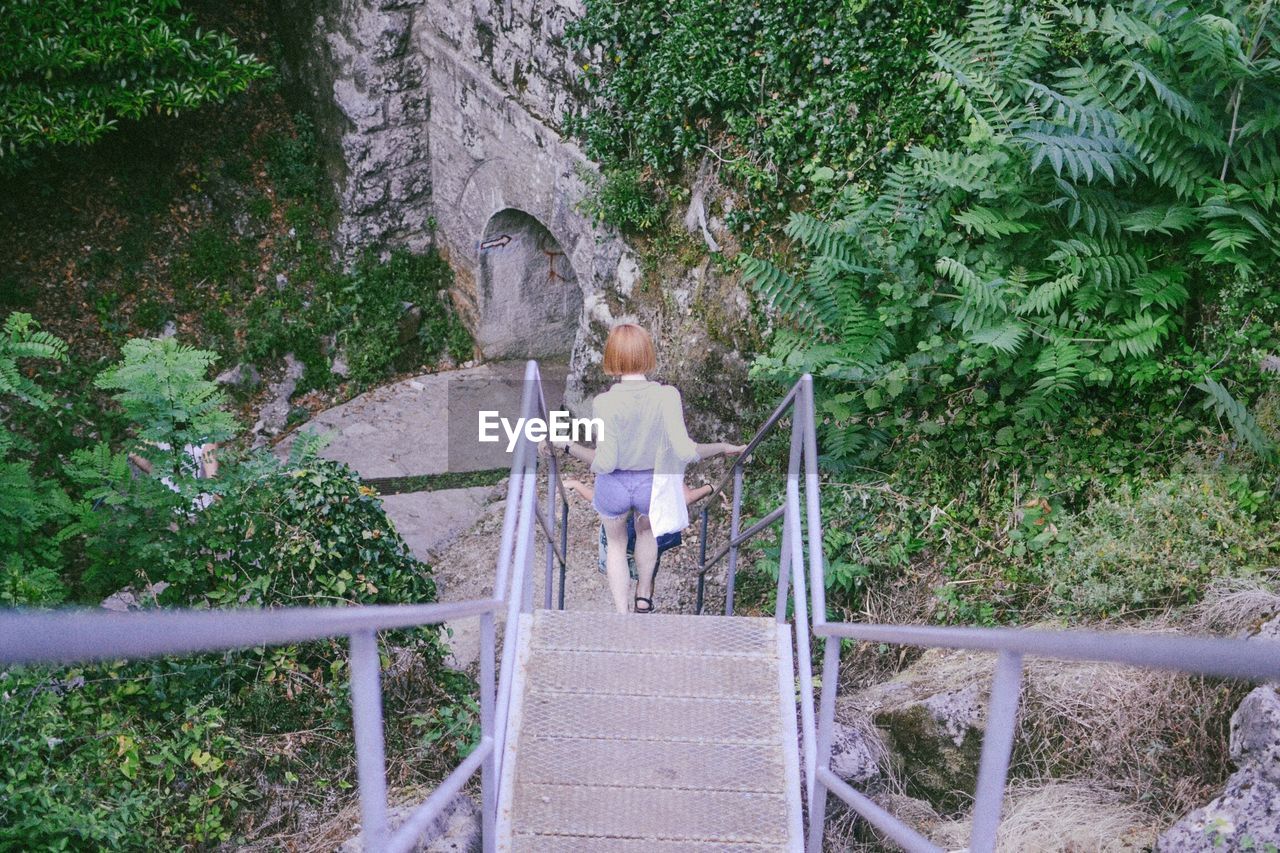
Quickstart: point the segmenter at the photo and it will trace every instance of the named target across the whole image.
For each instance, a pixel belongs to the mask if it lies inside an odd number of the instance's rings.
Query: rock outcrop
[[[1257,687],[1247,695],[1231,718],[1230,731],[1230,756],[1237,769],[1227,781],[1222,793],[1205,806],[1190,813],[1161,835],[1156,847],[1157,853],[1184,853],[1188,851],[1261,850],[1280,846],[1280,696],[1274,683]],[[1268,621],[1253,639],[1260,643],[1277,643],[1277,655],[1280,655],[1280,617]]]
[[[990,661],[980,656],[934,649],[924,654],[912,667],[891,680],[865,689],[847,700],[848,706],[868,715],[881,735],[893,762],[898,764],[907,794],[928,802],[941,812],[955,811],[964,806],[974,790],[985,724],[985,709],[991,670]],[[846,712],[842,717],[857,716]]]

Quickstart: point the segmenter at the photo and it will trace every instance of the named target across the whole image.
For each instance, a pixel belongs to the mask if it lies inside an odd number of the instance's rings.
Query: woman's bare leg
[[[618,613],[627,613],[629,609],[630,578],[626,559],[627,532],[626,515],[613,519],[601,517],[606,535],[606,564],[608,583]]]
[[[636,522],[636,538],[634,554],[638,577],[636,597],[652,600],[657,557],[657,544],[647,515],[638,515]]]

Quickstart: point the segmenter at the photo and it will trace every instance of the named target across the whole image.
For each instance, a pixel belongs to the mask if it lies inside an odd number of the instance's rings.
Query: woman
[[[607,537],[606,560],[608,581],[617,612],[628,613],[629,572],[627,566],[627,515],[636,512],[634,553],[638,577],[634,599],[635,613],[652,612],[653,578],[657,560],[657,542],[649,520],[656,468],[659,477],[683,476],[683,466],[699,459],[698,448],[687,434],[679,392],[675,388],[647,380],[646,375],[656,364],[651,336],[636,324],[624,323],[612,328],[604,350],[604,372],[619,379],[610,389],[594,398],[592,415],[603,423],[591,469],[596,475],[593,505],[601,518]]]

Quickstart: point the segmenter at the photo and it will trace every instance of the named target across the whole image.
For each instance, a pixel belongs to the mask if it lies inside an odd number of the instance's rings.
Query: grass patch
[[[367,486],[376,490],[383,495],[465,488],[494,485],[502,481],[510,471],[504,467],[471,472],[447,472],[436,474],[383,478],[369,478],[362,481]]]

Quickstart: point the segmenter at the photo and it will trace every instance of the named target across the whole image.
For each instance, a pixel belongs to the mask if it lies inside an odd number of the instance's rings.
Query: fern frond
[[[1148,313],[1142,313],[1106,330],[1113,343],[1122,354],[1131,357],[1145,356],[1155,351],[1163,338],[1168,332],[1169,315],[1152,315]]]
[[[1032,289],[1015,308],[1015,312],[1019,315],[1037,314],[1042,315],[1052,315],[1063,298],[1076,289],[1081,281],[1076,273],[1067,273]]]
[[[1147,207],[1129,214],[1124,220],[1125,230],[1143,234],[1154,232],[1167,235],[1186,230],[1199,222],[1199,217],[1194,209],[1186,206],[1174,204],[1167,204]]]
[[[1246,407],[1235,399],[1221,384],[1209,377],[1205,377],[1201,382],[1196,384],[1196,388],[1205,392],[1209,396],[1204,404],[1205,408],[1213,409],[1217,415],[1226,418],[1238,436],[1260,456],[1271,461],[1276,458],[1276,447]]]
[[[1014,321],[1010,321],[997,326],[978,329],[968,334],[967,339],[973,343],[985,345],[1007,354],[1014,354],[1020,349],[1028,334],[1028,329],[1025,324]]]
[[[981,205],[974,205],[953,217],[954,221],[964,227],[967,232],[986,236],[999,237],[1011,234],[1026,233],[1032,231],[1034,227],[1024,222],[1009,218],[1006,214]]]
[[[776,309],[795,318],[801,322],[817,322],[817,317],[812,307],[808,304],[807,291],[789,273],[767,260],[748,256],[744,256],[742,263],[742,272],[743,280],[754,288],[759,295]]]
[[[1150,271],[1135,279],[1130,293],[1139,297],[1140,310],[1145,311],[1153,306],[1157,306],[1168,311],[1176,310],[1186,303],[1189,293],[1185,285],[1187,274],[1183,267],[1171,266],[1156,270]]]
[[[1132,147],[1123,139],[1117,136],[1088,136],[1079,134],[1070,128],[1041,121],[1027,122],[1027,128],[1018,132],[1016,137],[1031,155],[1031,167],[1033,171],[1047,161],[1053,168],[1055,175],[1061,177],[1065,173],[1073,180],[1092,183],[1097,175],[1104,176],[1112,185],[1133,175],[1133,160]]]

